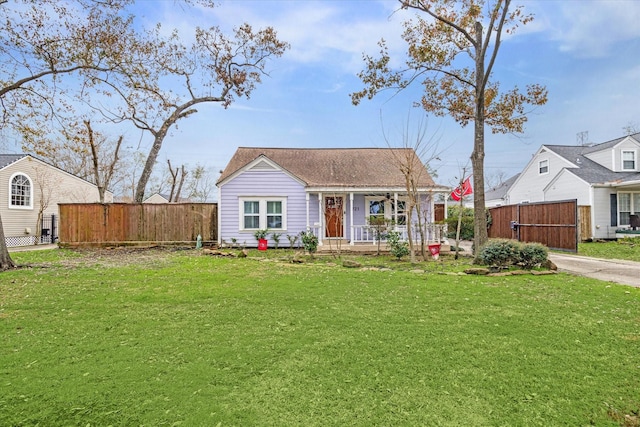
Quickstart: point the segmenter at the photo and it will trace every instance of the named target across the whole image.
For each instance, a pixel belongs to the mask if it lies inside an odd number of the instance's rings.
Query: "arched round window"
[[[31,180],[25,174],[16,174],[11,178],[10,199],[10,207],[19,208],[32,208],[32,187]]]

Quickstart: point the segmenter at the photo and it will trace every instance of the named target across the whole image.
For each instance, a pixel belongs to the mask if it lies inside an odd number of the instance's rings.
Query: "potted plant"
[[[266,250],[268,245],[267,234],[268,236],[268,229],[259,229],[254,232],[254,236],[258,242],[258,250]]]

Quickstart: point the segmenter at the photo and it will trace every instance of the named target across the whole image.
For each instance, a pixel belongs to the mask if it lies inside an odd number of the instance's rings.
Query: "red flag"
[[[465,196],[473,193],[472,187],[470,181],[470,177],[468,177],[463,183],[462,185],[454,189],[451,194],[451,198],[456,201],[460,201],[461,198]]]

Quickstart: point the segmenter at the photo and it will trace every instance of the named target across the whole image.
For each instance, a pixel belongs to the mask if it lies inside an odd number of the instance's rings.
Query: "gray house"
[[[640,132],[599,144],[591,144],[586,146],[542,145],[507,192],[505,199],[506,204],[576,199],[579,206],[590,206],[591,235],[583,238],[606,239],[613,239],[627,231],[640,213]]]
[[[406,149],[381,149],[377,148],[331,149],[241,148],[237,150],[217,182],[219,189],[219,244],[235,241],[248,246],[258,245],[253,235],[260,228],[284,235],[296,235],[304,231],[312,231],[318,238],[320,246],[329,239],[341,240],[351,245],[374,242],[375,234],[370,225],[373,218],[387,218],[406,239],[407,202],[405,180],[397,161],[399,155],[413,154]],[[423,164],[419,166],[417,187],[422,200],[420,213],[429,225],[426,231],[430,240],[440,239],[444,234],[443,226],[434,224],[434,198],[437,193],[449,194],[451,188],[435,184]],[[287,239],[282,239],[284,246],[288,245]]]

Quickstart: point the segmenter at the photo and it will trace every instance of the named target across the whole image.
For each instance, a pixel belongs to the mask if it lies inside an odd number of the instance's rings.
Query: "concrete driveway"
[[[597,279],[636,287],[640,287],[640,262],[621,260],[610,260],[600,259],[568,254],[549,253],[549,258],[558,268],[558,270],[578,275]]]

